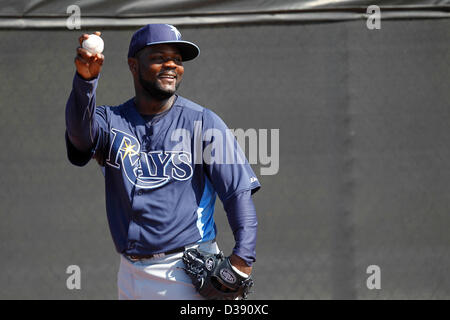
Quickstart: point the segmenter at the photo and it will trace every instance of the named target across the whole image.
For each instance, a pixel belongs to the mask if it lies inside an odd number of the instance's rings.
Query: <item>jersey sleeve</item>
[[[205,109],[204,113],[203,134],[203,161],[205,170],[219,197],[223,202],[243,191],[251,191],[251,195],[262,187],[261,186],[236,139],[232,132],[223,121],[220,117],[210,110]]]
[[[255,209],[251,197],[253,193],[260,189],[260,184],[258,180],[233,134],[221,119],[211,111],[205,109],[206,115],[203,130],[203,138],[204,142],[203,153],[204,166],[208,177],[222,202],[227,215],[228,221],[233,233],[235,241],[235,245],[232,253],[242,258],[250,267],[255,260],[256,235],[257,233],[257,218]]]
[[[98,78],[89,81],[83,79],[76,73],[73,80],[72,90],[66,105],[66,127],[65,138],[67,155],[70,162],[75,165],[80,166],[85,166],[94,156],[101,164],[103,161],[103,149],[106,144],[107,134],[106,134],[108,125],[106,111],[105,107],[96,107],[96,92]]]
[[[233,254],[234,254],[242,258],[249,267],[255,262],[256,252],[255,253],[257,230],[257,224],[258,226],[256,211],[252,199],[250,190],[241,192],[224,202],[224,208],[226,212],[229,223],[233,233],[236,245],[233,249]]]

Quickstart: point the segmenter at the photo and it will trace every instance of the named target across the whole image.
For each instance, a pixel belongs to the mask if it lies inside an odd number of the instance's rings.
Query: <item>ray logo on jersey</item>
[[[111,145],[108,158],[105,163],[112,167],[123,170],[124,174],[131,183],[141,188],[151,189],[163,186],[170,181],[171,178],[175,180],[182,181],[190,179],[193,175],[192,160],[192,154],[186,151],[158,151],[142,152],[140,143],[134,136],[114,128],[110,129],[114,136]]]

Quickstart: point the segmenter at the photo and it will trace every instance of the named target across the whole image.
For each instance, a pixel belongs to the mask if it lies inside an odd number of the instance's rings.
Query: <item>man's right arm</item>
[[[103,54],[92,54],[81,47],[82,42],[89,36],[84,34],[78,39],[80,45],[77,49],[77,54],[75,58],[76,73],[73,80],[72,90],[66,105],[66,141],[69,158],[73,164],[84,165],[89,161],[99,133],[99,127],[97,121],[95,121],[95,109],[96,105],[95,92],[97,87],[98,79],[104,59]],[[96,32],[97,35],[100,36],[100,32]]]
[[[70,141],[76,149],[82,152],[88,152],[94,147],[94,143],[97,137],[98,131],[98,126],[94,119],[96,102],[95,95],[98,79],[86,80],[76,73],[73,80],[72,90],[66,105],[66,127],[67,135]]]

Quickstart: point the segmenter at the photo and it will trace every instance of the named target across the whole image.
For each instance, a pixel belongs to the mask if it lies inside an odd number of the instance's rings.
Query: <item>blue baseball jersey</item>
[[[260,188],[260,184],[237,142],[224,123],[214,112],[178,95],[168,111],[149,120],[138,113],[133,98],[118,106],[95,106],[95,91],[98,79],[87,81],[75,74],[72,91],[66,109],[66,123],[67,127],[66,140],[69,160],[76,165],[85,165],[93,156],[104,169],[107,215],[111,234],[118,252],[132,255],[160,253],[190,244],[215,239],[217,231],[213,216],[216,194],[224,203],[242,192],[254,192]],[[89,134],[94,147],[85,153],[78,150],[72,142],[78,140],[72,119],[80,112],[91,118]],[[243,256],[252,254],[242,252]]]

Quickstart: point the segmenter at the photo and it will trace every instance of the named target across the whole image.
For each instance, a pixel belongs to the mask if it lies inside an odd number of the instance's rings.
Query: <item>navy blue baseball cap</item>
[[[193,43],[187,41],[181,40],[181,33],[174,26],[166,24],[148,24],[134,33],[129,46],[128,57],[135,57],[136,53],[147,46],[158,44],[173,44],[179,49],[182,56],[183,61],[188,61],[194,59],[199,55],[200,51],[199,47]]]

